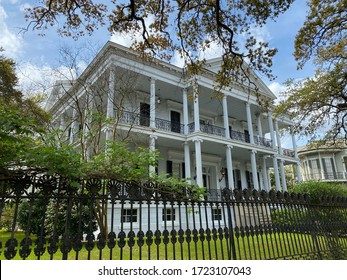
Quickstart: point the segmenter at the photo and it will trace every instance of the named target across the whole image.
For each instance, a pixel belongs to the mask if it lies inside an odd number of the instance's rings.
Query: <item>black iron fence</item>
[[[239,191],[221,190],[215,199],[191,199],[192,195],[188,190],[167,187],[150,183],[138,184],[110,179],[96,179],[82,180],[77,184],[53,176],[20,175],[0,179],[0,259],[137,259],[207,259],[211,260],[232,259],[347,259],[347,200],[343,198],[323,198],[319,205],[311,204],[308,197],[300,195],[270,191],[270,192],[250,190]]]

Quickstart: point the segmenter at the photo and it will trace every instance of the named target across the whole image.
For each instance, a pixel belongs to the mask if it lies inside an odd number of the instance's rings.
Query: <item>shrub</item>
[[[290,192],[308,194],[310,199],[310,203],[316,204],[320,203],[320,201],[321,197],[325,196],[336,197],[347,197],[347,187],[343,185],[335,183],[322,182],[318,181],[307,181],[296,185]]]

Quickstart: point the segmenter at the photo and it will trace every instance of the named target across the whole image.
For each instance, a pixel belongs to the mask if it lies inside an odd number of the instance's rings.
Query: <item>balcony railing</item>
[[[120,122],[132,125],[143,126],[150,127],[150,117],[146,115],[138,113],[123,111],[119,117]],[[158,130],[165,131],[176,132],[174,133],[184,134],[184,125],[180,123],[168,121],[163,119],[155,118],[155,126]],[[214,135],[222,137],[226,137],[225,132],[225,128],[208,124],[200,124],[200,131],[207,134]],[[239,131],[230,130],[230,139],[242,142],[250,143],[250,135]],[[258,136],[254,136],[254,143],[257,145],[267,147],[272,147],[272,141],[268,139]],[[188,126],[188,133],[190,134],[195,131],[195,124],[191,122]],[[289,156],[294,156],[294,152],[289,150],[283,149],[284,153]]]
[[[304,178],[307,180],[343,180],[347,179],[346,173],[344,172],[324,172],[322,173],[312,173],[304,174]]]
[[[138,113],[129,112],[127,111],[123,111],[120,116],[119,121],[122,123],[133,125],[149,127],[150,125],[150,117],[146,115]],[[184,125],[176,122],[172,122],[165,120],[157,118],[155,120],[155,127],[160,130],[164,131],[168,131],[183,134],[184,132]]]
[[[283,155],[290,157],[295,157],[295,154],[293,150],[286,149],[282,148]]]
[[[184,134],[184,125],[180,123],[176,122],[173,122],[157,118],[155,120],[155,125],[157,129],[164,131],[168,131]]]

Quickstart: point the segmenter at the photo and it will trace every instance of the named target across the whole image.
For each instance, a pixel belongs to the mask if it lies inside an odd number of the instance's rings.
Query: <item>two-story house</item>
[[[258,101],[259,96],[264,100],[271,102],[276,97],[254,72],[249,71],[249,78],[258,90],[248,84],[236,79],[233,83],[221,90],[218,96],[214,96],[215,75],[221,65],[220,58],[208,60],[204,71],[193,77],[187,77],[186,69],[161,61],[144,61],[132,50],[109,41],[76,81],[58,81],[47,103],[47,108],[52,115],[55,125],[65,132],[65,138],[87,156],[98,151],[107,140],[125,141],[133,145],[139,145],[158,150],[160,154],[157,170],[153,168],[150,172],[164,173],[180,178],[189,178],[191,182],[206,188],[210,199],[219,199],[222,188],[239,189],[253,188],[259,190],[270,190],[271,186],[270,182],[269,169],[274,169],[276,191],[287,191],[284,165],[297,165],[297,180],[301,181],[299,163],[294,135],[292,137],[292,150],[285,149],[281,146],[280,129],[291,127],[292,122],[284,117],[274,118],[270,111],[265,111]],[[138,209],[128,208],[121,213],[122,219],[117,222],[137,219]],[[175,212],[165,213],[167,221],[174,219]],[[223,218],[218,211],[209,218]],[[109,121],[100,123],[98,116],[103,116]]]
[[[102,124],[98,137],[98,146],[106,140],[118,139],[127,139],[147,145],[151,150],[156,149],[161,153],[157,172],[163,172],[182,178],[192,178],[193,182],[208,189],[212,194],[225,187],[234,188],[250,188],[270,190],[268,171],[270,167],[274,169],[276,189],[285,191],[284,166],[289,164],[299,165],[294,134],[292,144],[293,150],[284,149],[281,145],[279,132],[281,128],[290,127],[293,123],[284,117],[274,118],[270,112],[265,112],[257,100],[260,94],[263,99],[272,100],[276,97],[254,72],[249,72],[252,83],[256,84],[258,91],[244,83],[236,81],[221,91],[222,96],[212,96],[215,84],[214,77],[222,62],[218,58],[207,61],[206,71],[192,78],[186,78],[185,69],[160,61],[145,62],[134,52],[127,48],[109,41],[76,81],[58,81],[47,103],[47,108],[52,115],[56,125],[66,132],[67,141],[73,143],[87,130],[91,130],[89,124],[95,112],[104,113],[106,117],[117,121]],[[300,182],[300,172],[297,176]]]

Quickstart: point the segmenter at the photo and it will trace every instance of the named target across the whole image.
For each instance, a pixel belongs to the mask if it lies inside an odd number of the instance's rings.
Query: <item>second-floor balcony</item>
[[[116,112],[120,123],[138,126],[150,127],[150,117],[148,114],[144,114],[125,111],[122,111],[119,116],[119,112]],[[177,122],[173,122],[159,118],[155,118],[155,128],[162,131],[174,132],[175,133],[184,134],[184,124]],[[200,132],[221,137],[226,137],[225,128],[209,124],[200,123]],[[229,130],[230,139],[246,143],[251,143],[249,134],[242,132],[233,130]],[[254,144],[265,147],[272,148],[272,140],[257,136],[254,136]],[[187,130],[189,135],[190,134],[195,132],[195,127],[194,123],[190,123]],[[294,152],[287,149],[283,149],[283,153],[288,156],[294,157]]]
[[[344,172],[321,172],[317,173],[309,173],[303,174],[305,181],[314,180],[330,181],[341,180],[347,180],[347,174]]]

